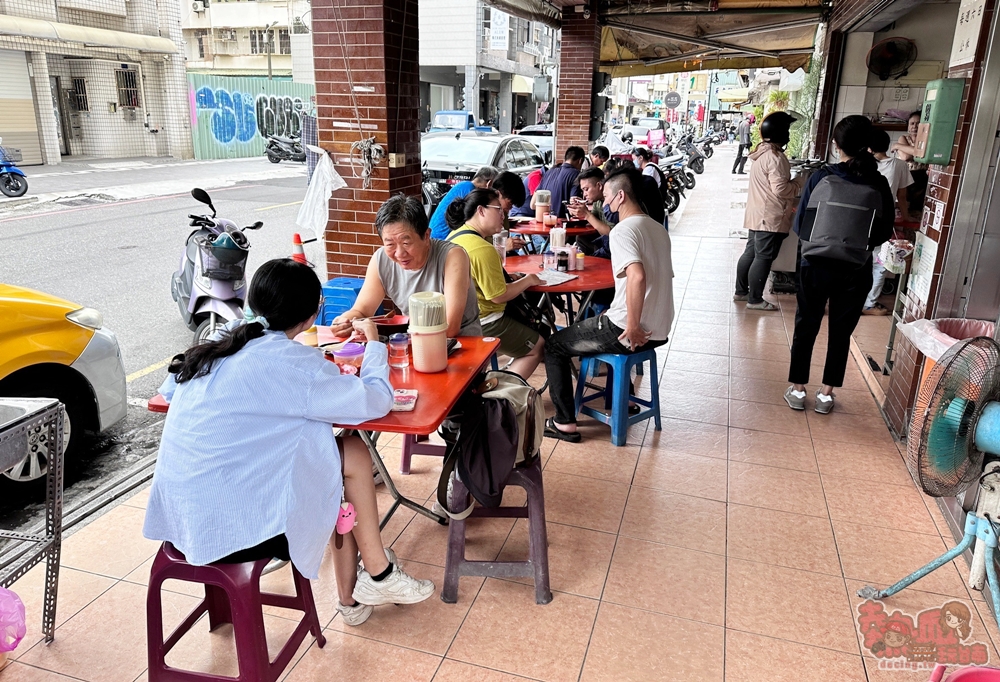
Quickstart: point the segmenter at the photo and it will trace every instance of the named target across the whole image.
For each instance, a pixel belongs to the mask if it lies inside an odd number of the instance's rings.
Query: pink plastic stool
[[[308,633],[313,633],[320,648],[325,645],[309,582],[292,566],[296,592],[294,596],[260,592],[260,576],[269,559],[240,564],[215,564],[204,566],[194,566],[187,563],[183,554],[165,541],[154,559],[147,592],[148,682],[273,682],[279,678]],[[191,627],[207,611],[210,631],[226,623],[233,623],[239,670],[239,677],[220,676],[174,668],[165,663],[165,657]],[[162,584],[167,578],[205,584],[205,598],[165,640],[163,636],[161,594]],[[303,618],[273,662],[269,661],[262,609],[263,605],[303,611]]]
[[[938,663],[930,677],[929,682],[1000,682],[1000,670],[993,668],[977,667],[973,666],[958,670],[952,674],[945,680],[943,676],[947,666]]]
[[[406,475],[410,474],[410,464],[412,455],[427,455],[431,456],[444,457],[446,452],[446,446],[422,442],[427,440],[428,436],[417,436],[404,434],[401,451],[400,468],[400,473]]]

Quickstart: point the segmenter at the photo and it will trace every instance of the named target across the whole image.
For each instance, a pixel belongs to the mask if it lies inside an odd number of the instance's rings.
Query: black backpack
[[[883,199],[879,190],[867,184],[851,182],[831,172],[819,181],[811,192],[800,228],[801,254],[804,258],[819,257],[841,261],[859,267],[865,265],[871,256],[870,241],[875,222],[883,217]]]
[[[456,469],[462,482],[478,503],[493,508],[500,506],[506,484],[515,466],[531,462],[538,455],[544,424],[543,406],[538,392],[516,374],[502,371],[492,371],[479,376],[472,384],[473,388],[466,392],[441,428],[441,433],[447,444],[445,458],[438,485],[437,500],[452,518],[463,519],[471,513],[473,505],[453,513],[449,507],[448,482]]]

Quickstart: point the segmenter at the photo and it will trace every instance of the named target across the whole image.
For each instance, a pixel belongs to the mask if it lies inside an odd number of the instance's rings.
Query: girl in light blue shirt
[[[357,524],[338,549],[331,541],[339,596],[337,607],[348,624],[361,625],[378,604],[419,602],[433,594],[433,583],[412,578],[401,570],[392,551],[382,547],[370,454],[358,436],[335,439],[331,424],[353,425],[388,414],[393,402],[386,351],[371,321],[357,321],[354,328],[368,338],[360,376],[345,376],[317,350],[292,340],[313,324],[321,302],[321,284],[311,268],[284,258],[263,263],[253,278],[247,303],[247,320],[229,326],[217,339],[192,348],[174,360],[161,391],[170,403],[145,519],[144,536],[173,544],[193,564],[247,562],[271,557],[289,559],[304,576],[316,580],[327,542],[331,540],[340,509],[341,495],[355,506]],[[356,571],[359,551],[366,569]]]

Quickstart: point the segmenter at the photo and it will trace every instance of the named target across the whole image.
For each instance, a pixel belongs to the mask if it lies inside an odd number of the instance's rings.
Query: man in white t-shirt
[[[874,130],[869,148],[878,163],[879,171],[887,180],[896,203],[897,217],[909,218],[908,204],[906,188],[913,184],[913,179],[906,162],[887,155],[890,144],[890,138],[887,132],[880,130]],[[888,315],[892,312],[877,302],[878,297],[881,293],[885,278],[885,269],[875,257],[873,261],[873,285],[862,311],[864,315]]]
[[[674,316],[672,281],[671,244],[669,235],[662,225],[644,213],[637,199],[637,189],[643,180],[637,170],[624,170],[613,173],[604,184],[605,203],[613,213],[617,212],[620,221],[610,231],[611,262],[615,280],[615,295],[610,307],[604,314],[580,321],[552,335],[546,344],[545,362],[550,395],[557,414],[546,421],[545,436],[578,443],[582,438],[577,431],[571,365],[571,357],[607,353],[626,354],[643,351],[665,344]]]

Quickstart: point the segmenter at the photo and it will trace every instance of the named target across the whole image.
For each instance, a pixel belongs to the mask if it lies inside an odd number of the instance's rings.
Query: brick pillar
[[[332,156],[336,169],[349,185],[332,195],[325,239],[328,276],[363,276],[371,255],[381,244],[374,226],[375,215],[382,203],[396,193],[421,196],[419,123],[418,0],[312,0],[313,40],[319,142]],[[362,179],[354,176],[350,162],[351,143],[372,135],[388,155],[374,170],[370,189],[362,189]],[[405,155],[398,165],[391,155]]]
[[[601,32],[597,19],[598,11],[598,0],[590,0],[583,6],[568,6],[563,10],[562,23],[562,36],[558,84],[559,90],[556,117],[556,139],[554,143],[554,161],[561,162],[567,147],[575,145],[588,149],[593,79],[594,72],[598,69]],[[573,10],[589,7],[589,18],[584,18],[584,12]]]

